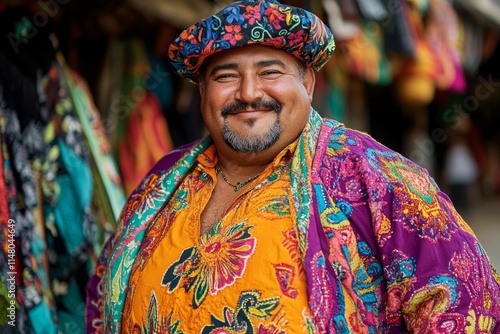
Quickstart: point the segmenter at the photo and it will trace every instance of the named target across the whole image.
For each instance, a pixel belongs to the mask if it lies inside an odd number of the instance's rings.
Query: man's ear
[[[305,87],[311,102],[312,102],[315,85],[315,73],[312,67],[306,67],[304,71],[303,81],[304,87]]]

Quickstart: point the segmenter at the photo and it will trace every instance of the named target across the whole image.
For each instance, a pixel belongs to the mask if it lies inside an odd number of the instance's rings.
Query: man
[[[202,114],[210,135],[198,142],[175,150],[162,159],[130,197],[123,211],[117,231],[107,244],[88,288],[87,326],[89,332],[123,333],[399,333],[406,330],[421,333],[499,332],[500,328],[500,280],[472,232],[425,170],[361,133],[344,127],[334,120],[322,119],[311,107],[316,74],[332,53],[335,46],[330,31],[316,16],[301,9],[265,1],[245,1],[229,5],[215,15],[188,28],[170,45],[170,60],[177,73],[199,85]]]

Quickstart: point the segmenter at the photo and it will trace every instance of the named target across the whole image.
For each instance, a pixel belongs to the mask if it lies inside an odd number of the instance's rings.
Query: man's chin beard
[[[240,135],[232,131],[228,125],[227,121],[224,122],[224,126],[222,132],[222,137],[226,144],[234,150],[239,152],[246,153],[258,153],[266,150],[275,144],[278,140],[280,136],[281,132],[281,128],[279,119],[278,117],[267,133],[258,137],[250,138]]]

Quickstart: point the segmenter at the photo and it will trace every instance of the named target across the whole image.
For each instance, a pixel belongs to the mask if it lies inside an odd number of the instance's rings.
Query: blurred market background
[[[6,251],[6,222],[12,218],[16,223],[16,262],[19,309],[19,322],[29,331],[53,333],[57,327],[63,333],[83,333],[84,288],[103,242],[112,230],[126,197],[155,162],[172,148],[197,139],[205,133],[199,113],[197,87],[172,74],[166,61],[168,45],[180,31],[223,7],[229,1],[201,0],[52,0],[23,1],[0,1],[0,124],[2,149],[0,173],[0,215],[2,248]],[[310,10],[327,22],[336,39],[337,47],[333,59],[318,73],[314,106],[322,115],[339,120],[349,126],[369,133],[379,141],[427,168],[438,184],[450,197],[476,233],[496,267],[500,266],[500,0],[283,0],[282,2]],[[6,274],[7,261],[0,261],[0,273]],[[5,292],[0,288],[0,303],[6,302]]]

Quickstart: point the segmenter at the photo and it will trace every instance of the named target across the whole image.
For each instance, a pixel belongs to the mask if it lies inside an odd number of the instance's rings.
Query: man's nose
[[[235,99],[249,104],[258,100],[262,99],[264,95],[263,88],[258,77],[250,75],[246,76],[243,76],[239,82],[239,86],[237,89]]]

